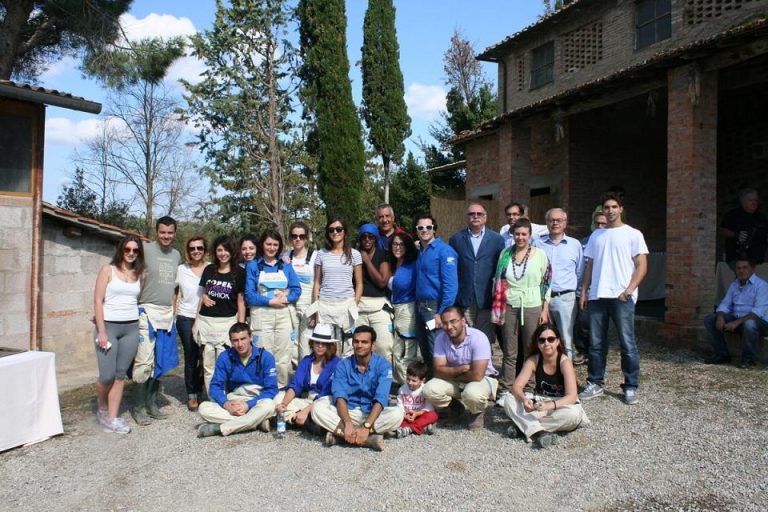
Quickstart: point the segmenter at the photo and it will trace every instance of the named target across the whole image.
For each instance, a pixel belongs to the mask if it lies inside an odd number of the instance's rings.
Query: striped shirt
[[[355,294],[353,280],[354,266],[362,265],[362,258],[359,251],[352,249],[352,261],[350,265],[343,253],[339,254],[334,254],[325,249],[321,249],[317,254],[315,265],[321,269],[322,273],[322,278],[319,296],[320,299],[342,299],[353,298]]]

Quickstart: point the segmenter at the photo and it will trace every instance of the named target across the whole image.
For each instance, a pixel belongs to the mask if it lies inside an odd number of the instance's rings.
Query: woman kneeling
[[[512,394],[504,401],[504,410],[516,425],[509,428],[510,437],[517,437],[521,432],[528,442],[533,441],[536,448],[543,448],[557,443],[558,436],[554,432],[569,432],[590,423],[578,401],[577,386],[574,368],[566,353],[556,326],[550,323],[543,323],[537,327],[533,334],[529,351],[531,355],[525,362],[512,387]],[[524,393],[524,388],[533,374],[535,378],[536,386],[534,395]]]

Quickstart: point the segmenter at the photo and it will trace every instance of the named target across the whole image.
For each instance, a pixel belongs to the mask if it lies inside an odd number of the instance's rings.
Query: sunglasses
[[[296,239],[305,240],[307,239],[307,235],[305,234],[299,234],[291,233],[290,236],[291,239]]]
[[[191,246],[187,248],[188,252],[204,252],[205,250],[204,246]]]
[[[553,344],[559,339],[555,336],[549,336],[547,337],[539,337],[538,340],[538,344],[542,344],[547,343]]]
[[[334,227],[328,227],[326,231],[327,231],[328,234],[337,233],[341,233],[345,231],[345,228],[341,226],[338,226]]]
[[[124,253],[127,254],[137,254],[139,253],[139,249],[137,248],[124,247]]]
[[[432,224],[428,225],[422,225],[416,226],[416,229],[419,231],[425,231],[423,230],[431,231],[434,229],[434,225],[430,225]]]

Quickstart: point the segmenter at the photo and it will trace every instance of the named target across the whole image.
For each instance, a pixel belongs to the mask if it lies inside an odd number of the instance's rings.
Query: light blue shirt
[[[342,360],[338,363],[332,381],[332,394],[334,403],[340,399],[346,400],[349,410],[358,408],[367,415],[371,410],[375,402],[379,402],[383,407],[388,407],[388,397],[392,382],[392,368],[385,358],[377,354],[373,354],[364,373],[361,373],[358,369],[356,356],[353,355]]]
[[[552,292],[567,291],[571,290],[576,291],[580,285],[584,268],[583,247],[577,239],[566,235],[557,243],[553,242],[547,233],[534,242],[534,246],[543,250],[547,256],[551,266],[552,272],[551,288]]]
[[[479,234],[476,235],[472,233],[471,229],[467,229],[473,249],[475,257],[477,254],[485,233],[485,228],[482,228]]]
[[[743,287],[738,279],[734,280],[729,287],[726,294],[717,309],[717,313],[732,314],[739,318],[751,313],[765,320],[768,312],[768,282],[762,279],[755,274],[752,274]]]

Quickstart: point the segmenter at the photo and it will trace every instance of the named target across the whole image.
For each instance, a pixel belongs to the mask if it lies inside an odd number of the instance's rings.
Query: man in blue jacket
[[[441,313],[455,303],[458,289],[457,254],[451,247],[436,236],[437,224],[431,213],[423,213],[416,216],[415,225],[420,245],[416,276],[416,305],[418,336],[422,357],[431,369],[435,339],[442,327]]]
[[[458,293],[456,303],[464,309],[468,324],[484,333],[492,346],[496,336],[496,328],[491,322],[492,285],[500,253],[506,247],[503,237],[494,231],[486,227],[487,219],[487,212],[484,206],[478,203],[470,203],[466,210],[467,228],[460,230],[451,237],[449,243],[458,255]]]
[[[229,330],[230,341],[232,346],[219,356],[210,386],[210,400],[200,404],[199,413],[207,421],[198,428],[198,437],[206,437],[216,435],[226,436],[234,433],[256,429],[259,426],[269,432],[268,419],[273,413],[275,408],[274,398],[277,393],[277,375],[274,357],[268,351],[254,346],[250,328],[247,323],[237,322]]]
[[[356,328],[353,335],[353,355],[342,360],[336,367],[332,385],[332,397],[326,396],[315,401],[311,412],[313,421],[327,431],[325,442],[326,446],[333,446],[336,442],[337,438],[355,446],[367,446],[377,451],[382,451],[384,447],[382,434],[394,431],[401,425],[405,413],[400,407],[389,407],[389,393],[392,383],[392,367],[386,359],[373,352],[377,333],[372,327],[363,325]]]

